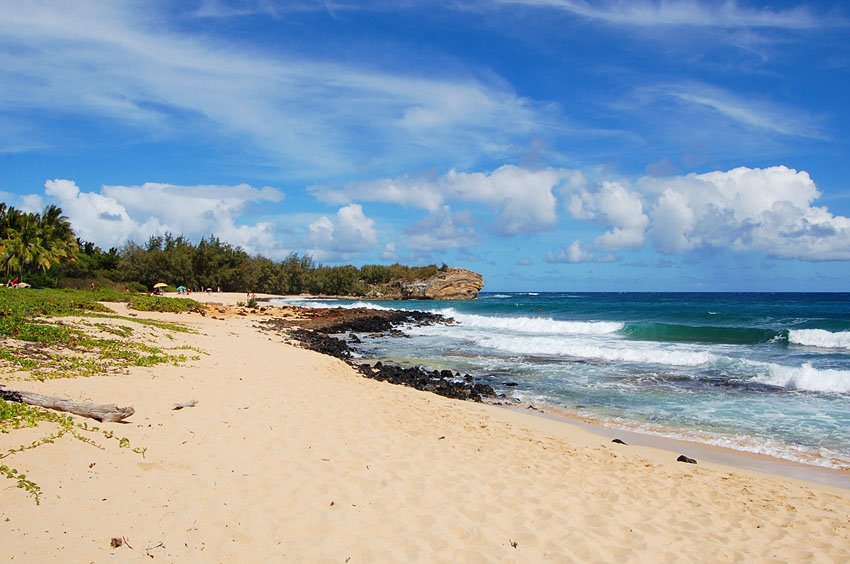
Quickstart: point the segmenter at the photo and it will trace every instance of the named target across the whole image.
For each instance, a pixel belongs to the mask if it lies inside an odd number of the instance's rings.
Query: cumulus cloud
[[[413,251],[428,253],[438,251],[467,248],[476,244],[478,239],[474,226],[474,218],[467,212],[459,212],[453,213],[448,206],[444,206],[424,219],[410,226],[407,230],[406,246]]]
[[[651,226],[649,235],[658,249],[666,253],[680,253],[701,248],[728,248],[738,251],[754,251],[781,258],[808,260],[850,260],[850,219],[832,214],[827,208],[812,205],[820,195],[814,182],[805,171],[797,171],[782,165],[763,169],[740,167],[736,169],[662,179],[648,177],[641,180],[641,188],[658,197],[650,210]]]
[[[44,206],[43,198],[37,194],[29,194],[22,196],[20,199],[21,201],[20,210],[29,213],[37,213],[41,212]]]
[[[350,204],[339,209],[336,215],[335,221],[325,216],[320,217],[309,225],[309,243],[312,247],[311,254],[320,260],[346,260],[357,253],[373,249],[378,244],[378,236],[374,226],[374,220],[367,217],[359,204]]]
[[[602,249],[620,249],[637,248],[643,245],[645,231],[650,221],[643,211],[643,204],[639,195],[629,190],[618,182],[605,181],[592,188],[581,188],[572,194],[569,201],[568,208],[573,217],[579,219],[588,219],[611,228],[596,239],[595,244]]]
[[[434,212],[440,210],[446,202],[469,202],[483,204],[497,213],[494,229],[501,234],[510,235],[540,231],[552,228],[557,222],[557,200],[555,192],[578,181],[580,174],[566,169],[551,168],[531,169],[510,165],[504,165],[490,172],[459,172],[453,169],[441,177],[421,177],[409,176],[350,183],[340,186],[315,185],[310,188],[311,192],[322,201],[339,204],[354,201],[372,201],[393,203],[421,208]]]
[[[778,258],[814,261],[850,259],[850,218],[834,215],[825,207],[813,204],[821,194],[808,173],[777,165],[765,169],[741,167],[730,170],[663,178],[648,176],[640,178],[633,187],[619,181],[603,181],[593,186],[579,186],[570,192],[567,207],[573,219],[591,221],[608,229],[590,242],[578,241],[546,255],[546,261],[568,263],[616,260],[607,251],[643,248],[647,235],[655,248],[665,254],[684,254],[706,249],[728,249],[739,252],[755,252]]]
[[[197,240],[204,236],[214,235],[249,252],[277,256],[282,252],[275,237],[273,225],[267,221],[253,224],[240,222],[240,217],[249,205],[266,201],[281,201],[283,193],[273,188],[254,188],[245,184],[233,186],[210,185],[206,186],[180,186],[148,182],[139,186],[105,186],[101,192],[83,192],[73,180],[53,179],[45,182],[45,195],[56,201],[70,220],[78,237],[105,247],[118,246],[129,241],[143,242],[151,236],[172,232]]]

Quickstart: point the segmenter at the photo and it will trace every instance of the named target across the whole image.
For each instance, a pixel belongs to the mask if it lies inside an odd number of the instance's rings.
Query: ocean
[[[482,293],[476,300],[463,302],[414,301],[394,302],[368,302],[347,300],[288,300],[288,304],[319,307],[366,307],[431,311],[455,319],[455,324],[404,328],[410,338],[362,336],[356,351],[365,358],[438,369],[452,369],[481,378],[513,402],[559,411],[611,427],[721,446],[829,468],[850,469],[850,294],[800,293]]]

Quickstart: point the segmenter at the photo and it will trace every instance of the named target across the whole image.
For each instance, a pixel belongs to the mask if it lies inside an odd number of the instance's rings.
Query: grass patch
[[[154,320],[123,317],[113,313],[99,301],[122,301],[141,311],[186,312],[203,310],[204,306],[193,300],[131,294],[109,290],[26,290],[1,288],[0,293],[0,337],[8,338],[0,348],[0,365],[27,372],[30,378],[39,379],[72,377],[121,372],[132,366],[152,366],[165,363],[178,364],[188,361],[186,354],[172,354],[159,347],[145,344],[129,325],[101,322],[69,324],[54,318],[70,316],[79,316],[103,319],[114,319],[158,329],[164,337],[174,339],[170,332],[195,333],[192,329],[180,324]],[[89,335],[88,328],[96,329],[97,335]],[[103,338],[104,334],[113,335],[118,338]]]

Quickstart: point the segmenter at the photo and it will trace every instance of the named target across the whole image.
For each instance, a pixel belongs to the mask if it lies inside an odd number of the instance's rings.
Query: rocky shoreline
[[[439,323],[450,324],[454,321],[441,315],[419,311],[328,308],[303,309],[304,318],[296,320],[275,318],[259,322],[264,330],[284,333],[305,348],[343,360],[365,377],[411,387],[450,398],[481,402],[485,399],[498,397],[494,389],[488,384],[477,381],[473,376],[450,370],[428,370],[421,366],[406,367],[378,362],[373,364],[355,362],[350,343],[359,343],[360,339],[355,333],[387,334],[397,337],[406,337],[397,327],[403,324],[428,325]],[[346,333],[350,335],[348,341],[332,336]]]

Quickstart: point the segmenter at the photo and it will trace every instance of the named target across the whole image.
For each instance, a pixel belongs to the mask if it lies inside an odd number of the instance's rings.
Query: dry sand
[[[83,562],[140,561],[219,562],[562,561],[760,561],[764,560],[850,562],[850,490],[707,464],[675,463],[676,452],[620,445],[578,427],[492,406],[457,401],[362,378],[343,362],[284,344],[281,338],[257,331],[254,317],[139,314],[189,323],[201,332],[195,335],[174,334],[171,346],[187,344],[210,353],[184,365],[136,369],[126,376],[14,383],[17,388],[99,402],[134,406],[137,413],[124,424],[101,424],[147,450],[144,457],[100,439],[105,451],[69,437],[2,460],[27,474],[43,488],[41,503],[0,481],[0,560],[18,562]],[[38,429],[0,435],[0,452],[45,434]],[[226,304],[245,299],[244,295],[211,294],[197,297]],[[172,405],[196,398],[197,406],[174,412]],[[111,537],[126,537],[123,547],[110,547]]]

